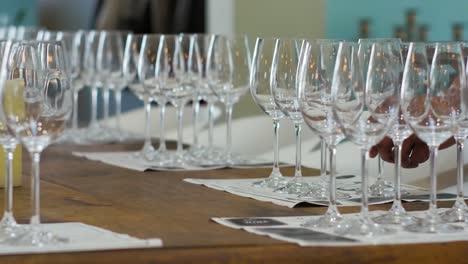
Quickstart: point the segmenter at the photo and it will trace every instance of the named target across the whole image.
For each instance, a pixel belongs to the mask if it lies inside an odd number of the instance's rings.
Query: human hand
[[[414,134],[413,134],[405,140],[402,145],[401,159],[401,163],[403,168],[415,168],[429,159],[429,149],[426,143],[425,143]],[[370,153],[370,157],[373,158],[379,155],[385,161],[391,163],[395,163],[394,154],[394,144],[391,138],[386,137],[380,142],[371,148]],[[447,148],[455,144],[454,138],[452,137],[443,143],[439,146],[439,150]]]

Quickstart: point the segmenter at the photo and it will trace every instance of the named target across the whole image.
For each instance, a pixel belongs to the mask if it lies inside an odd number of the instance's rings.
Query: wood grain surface
[[[284,216],[322,214],[326,208],[311,206],[292,209],[231,194],[184,182],[183,178],[237,178],[266,177],[271,169],[229,169],[189,172],[136,172],[73,156],[70,151],[123,150],[137,150],[140,143],[97,146],[84,146],[59,145],[51,147],[44,152],[41,163],[41,213],[43,222],[81,222],[142,238],[160,237],[163,241],[164,248],[120,250],[76,253],[42,254],[0,257],[0,263],[266,263],[423,263],[468,263],[468,242],[406,245],[346,247],[341,248],[319,247],[303,247],[225,227],[210,221],[210,217],[247,216]],[[15,215],[20,222],[26,223],[30,215],[29,166],[24,166],[24,187],[14,188]],[[427,203],[405,203],[405,207],[411,210],[427,209]],[[317,175],[318,171],[305,168],[304,175]],[[379,205],[370,208],[386,210],[390,205]],[[293,168],[286,168],[282,171],[289,176],[293,173]],[[357,212],[359,208],[345,208],[342,212]],[[28,164],[28,156],[24,154],[24,164]],[[439,204],[448,207],[450,203]]]

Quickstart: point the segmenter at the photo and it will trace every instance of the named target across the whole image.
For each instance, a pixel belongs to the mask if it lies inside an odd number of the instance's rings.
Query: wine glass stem
[[[145,97],[144,101],[145,115],[145,140],[143,149],[149,149],[151,146],[151,141],[150,126],[150,122],[151,104],[149,98]]]
[[[76,131],[78,128],[78,91],[75,90],[73,93],[73,116],[72,125],[72,129]]]
[[[272,175],[277,174],[280,172],[279,165],[279,136],[280,120],[278,119],[273,119],[274,131],[274,154],[273,171]]]
[[[183,147],[183,104],[181,104],[181,105],[177,107],[177,125],[178,123],[177,132],[178,137],[177,144],[177,152],[178,156],[180,156],[182,155]]]
[[[227,123],[226,136],[226,155],[229,157],[231,155],[232,141],[232,115],[233,107],[231,104],[227,104],[226,107],[226,119]]]
[[[464,163],[464,157],[463,153],[464,145],[464,138],[456,138],[457,152],[457,200],[464,203],[464,189],[463,185],[464,181],[464,167],[463,169]]]
[[[369,213],[368,204],[368,153],[368,149],[362,147],[361,152],[361,172],[362,176],[361,189],[362,196],[361,201],[362,204],[361,209],[361,217],[366,218],[368,217],[368,211]]]
[[[384,162],[380,155],[378,157],[378,169],[377,182],[380,182],[382,180],[383,172]]]
[[[192,104],[193,110],[193,144],[194,146],[198,146],[199,145],[198,138],[198,121],[200,105],[200,102],[196,96],[193,101],[193,106]]]
[[[328,180],[326,179],[327,171],[327,145],[326,143],[322,138],[320,143],[321,145],[321,161],[320,172],[320,176],[322,179],[323,180]]]
[[[329,207],[336,208],[336,145],[328,145],[329,152],[330,166],[330,170],[329,189]]]
[[[302,177],[301,166],[301,123],[297,122],[296,124],[295,122],[295,129],[296,149],[296,157],[295,172],[295,176],[293,177]]]
[[[208,138],[208,144],[211,149],[213,146],[213,138],[214,122],[213,115],[214,109],[214,105],[211,101],[209,102],[208,103],[208,121],[209,125]]]
[[[395,141],[394,157],[395,165],[394,186],[394,203],[401,203],[401,160],[402,142],[399,141]]]
[[[8,216],[12,217],[13,211],[12,213],[13,203],[13,164],[14,152],[16,148],[16,143],[11,143],[13,144],[7,144],[3,145],[3,147],[5,155],[5,167],[6,171],[5,180],[5,198],[4,215],[8,215]]]
[[[91,120],[90,122],[91,126],[95,126],[97,123],[97,106],[98,94],[98,90],[97,86],[92,86],[91,89]]]
[[[105,87],[104,86],[103,93],[103,121],[106,122],[107,122],[109,115],[109,102],[110,92],[109,88]]]
[[[430,146],[430,167],[431,165],[430,172],[430,196],[429,213],[432,217],[433,218],[429,220],[435,221],[437,217],[437,177],[436,164],[436,160],[438,152],[438,147],[436,146]]]
[[[115,90],[114,94],[115,98],[116,110],[116,129],[119,134],[121,131],[121,104],[122,94],[121,90]]]
[[[32,170],[31,168],[32,176],[31,180],[32,200],[32,206],[33,210],[31,220],[30,218],[30,223],[34,229],[35,228],[40,224],[40,156],[41,152],[31,152],[30,154],[32,162]]]
[[[159,151],[162,152],[166,151],[165,132],[165,119],[166,101],[164,100],[163,99],[160,103],[160,128]]]

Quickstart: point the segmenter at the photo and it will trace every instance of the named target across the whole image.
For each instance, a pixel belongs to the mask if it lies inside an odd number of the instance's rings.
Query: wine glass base
[[[325,214],[317,219],[315,219],[309,220],[302,224],[303,227],[308,227],[325,228],[336,227],[343,219],[342,215],[341,215],[336,207],[337,206],[330,206]]]
[[[80,145],[86,145],[90,144],[90,142],[87,138],[87,130],[83,129],[69,129],[71,130],[66,130],[62,135],[57,141],[57,142],[62,143],[70,143]]]
[[[197,156],[190,153],[189,161],[191,159],[191,163],[197,166],[222,166],[226,164],[224,160],[223,160],[221,156],[222,154],[222,150],[216,148],[212,148],[208,147],[201,155]]]
[[[241,155],[236,153],[223,153],[225,154],[221,154],[220,159],[222,162],[222,164],[224,164],[228,166],[233,166],[241,164],[249,164],[250,162],[250,160],[245,158]]]
[[[141,135],[134,133],[122,130],[113,131],[115,130],[114,128],[109,136],[110,140],[118,142],[122,142],[130,140],[134,140],[141,139]]]
[[[105,126],[101,124],[94,124],[96,125],[91,125],[87,130],[86,136],[85,140],[91,143],[98,143],[111,141],[111,138],[109,132],[113,129],[108,128]]]
[[[440,214],[440,217],[443,221],[452,223],[455,222],[467,222],[468,220],[468,207],[463,199],[457,199],[454,204],[453,207],[445,211]]]
[[[6,239],[0,243],[10,245],[17,246],[35,246],[39,247],[46,246],[51,246],[65,244],[69,242],[68,238],[61,237],[47,231],[41,230],[40,226],[39,228],[34,228],[30,229],[26,232],[19,236],[12,238]]]
[[[378,224],[373,221],[368,217],[359,217],[359,219],[345,220],[339,223],[338,224],[335,229],[335,232],[340,235],[344,235],[365,236],[370,237],[386,235],[392,234],[396,233],[396,230]]]
[[[384,214],[373,218],[371,219],[378,224],[389,225],[407,225],[415,223],[417,220],[413,216],[409,215],[401,205],[399,206],[395,206],[395,203],[390,210]]]
[[[320,200],[320,201],[324,200],[328,200],[330,195],[329,194],[329,189],[319,185],[312,185],[310,189],[306,192],[303,193],[299,195],[299,198],[302,198],[310,200]],[[343,192],[336,191],[335,195],[337,199],[350,199],[351,195],[348,194]]]
[[[191,157],[195,159],[199,159],[203,157],[203,156],[208,150],[208,148],[200,145],[193,145],[187,150],[187,154],[191,156]]]
[[[270,175],[269,177],[260,181],[255,181],[257,182],[252,183],[252,186],[259,188],[269,188],[276,189],[285,186],[287,183],[287,179],[284,177],[280,175]]]
[[[310,189],[310,185],[304,181],[305,180],[301,177],[294,177],[294,178],[288,181],[285,186],[280,187],[276,189],[274,189],[274,192],[278,193],[289,194],[300,194],[305,193]]]
[[[394,189],[393,184],[387,181],[380,179],[370,186],[369,187],[369,196],[376,197],[393,197],[394,195]]]
[[[446,223],[444,223],[437,221],[433,221],[423,220],[421,221],[413,224],[407,225],[403,228],[407,231],[415,233],[451,233],[458,232],[464,230],[464,228],[462,227]]]
[[[25,227],[17,224],[12,214],[12,213],[5,212],[1,221],[0,222],[0,241],[3,241],[9,239],[15,238],[22,235],[27,231]]]

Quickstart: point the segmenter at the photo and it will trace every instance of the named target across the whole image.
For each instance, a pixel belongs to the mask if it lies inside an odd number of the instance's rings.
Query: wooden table
[[[77,221],[142,238],[160,237],[164,243],[164,248],[119,250],[77,253],[43,254],[0,257],[1,263],[207,263],[252,263],[256,262],[299,263],[333,262],[338,263],[468,263],[468,242],[409,245],[340,247],[303,247],[225,227],[210,221],[210,217],[245,216],[283,216],[317,214],[324,213],[325,207],[307,207],[291,209],[269,203],[241,197],[189,183],[183,182],[183,178],[226,178],[259,177],[268,175],[270,169],[230,169],[195,172],[138,172],[115,167],[72,156],[70,150],[133,150],[139,148],[140,144],[127,144],[87,147],[59,146],[51,147],[45,151],[41,165],[41,198],[42,218],[43,222]],[[28,160],[24,159],[24,186],[15,189],[15,215],[20,222],[27,222],[30,213]],[[428,206],[424,203],[406,203],[406,207],[412,210],[422,210]],[[359,208],[345,208],[341,212],[356,212]],[[389,205],[374,206],[373,209],[388,209]],[[317,171],[308,169],[305,174],[316,175]],[[451,204],[442,203],[445,207]]]

